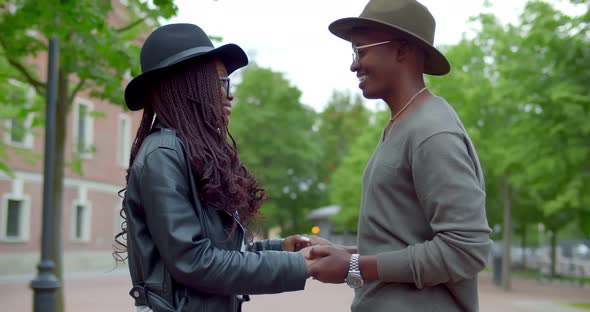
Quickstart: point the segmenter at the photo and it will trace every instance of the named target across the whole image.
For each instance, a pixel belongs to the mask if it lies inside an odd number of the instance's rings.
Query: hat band
[[[165,67],[174,63],[179,60],[183,59],[187,57],[195,54],[199,54],[203,53],[208,52],[214,49],[214,48],[204,46],[206,47],[197,47],[186,50],[173,55],[173,56],[167,58],[162,61],[156,66],[153,68],[160,68]]]

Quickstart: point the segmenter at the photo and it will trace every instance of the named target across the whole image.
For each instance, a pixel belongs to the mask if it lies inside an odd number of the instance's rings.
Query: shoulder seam
[[[463,133],[459,131],[458,131],[445,130],[441,131],[434,133],[427,137],[419,143],[415,150],[419,150],[423,145],[424,143],[433,137],[442,134],[449,134],[456,135],[462,138],[464,137],[464,134]]]

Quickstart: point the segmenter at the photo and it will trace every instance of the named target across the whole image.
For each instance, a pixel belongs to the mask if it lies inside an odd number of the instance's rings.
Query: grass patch
[[[512,272],[514,276],[529,278],[537,278],[541,277],[541,274],[539,270],[513,270]]]
[[[512,272],[513,276],[528,278],[537,278],[535,279],[542,278],[546,279],[550,276],[543,275],[539,270],[532,270],[513,270]],[[560,276],[556,276],[551,279],[553,280],[565,282],[572,282],[578,284],[586,284],[584,285],[590,284],[590,277],[578,278],[580,277]]]
[[[569,303],[566,305],[573,307],[590,311],[590,302],[585,302],[587,303]]]

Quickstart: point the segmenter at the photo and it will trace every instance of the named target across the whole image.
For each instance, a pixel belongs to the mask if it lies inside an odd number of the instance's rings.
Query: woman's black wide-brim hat
[[[140,55],[140,60],[142,73],[131,80],[125,89],[125,101],[129,109],[133,111],[142,109],[147,101],[145,97],[147,93],[144,87],[149,87],[148,83],[158,78],[158,73],[184,62],[207,56],[219,58],[225,65],[228,74],[248,64],[248,58],[244,51],[238,46],[234,44],[228,44],[215,48],[206,33],[197,25],[180,23],[182,24],[170,24],[158,28],[149,35],[142,47]]]

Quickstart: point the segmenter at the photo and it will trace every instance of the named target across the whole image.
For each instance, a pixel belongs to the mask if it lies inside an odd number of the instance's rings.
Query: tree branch
[[[68,99],[68,103],[72,103],[76,95],[80,90],[83,86],[85,82],[86,79],[81,79],[78,83],[74,88]]]
[[[147,18],[148,17],[143,17],[129,24],[128,25],[118,29],[115,30],[118,32],[123,32],[129,30],[138,25],[144,22]]]
[[[32,85],[32,86],[36,91],[39,95],[44,95],[45,84],[39,81],[32,77],[32,76],[21,63],[13,59],[8,59],[9,63],[14,67],[22,74],[24,75],[28,83]]]
[[[44,95],[45,84],[41,82],[36,79],[29,73],[24,65],[20,62],[7,56],[6,57],[10,65],[11,65],[19,72],[24,76],[27,81],[36,91],[39,95]],[[4,41],[0,37],[0,45],[5,51],[9,51]]]

